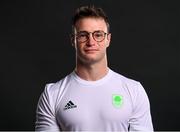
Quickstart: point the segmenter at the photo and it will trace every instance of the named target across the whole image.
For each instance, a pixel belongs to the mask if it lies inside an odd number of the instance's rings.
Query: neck
[[[108,73],[108,69],[109,69],[107,65],[107,61],[105,59],[104,61],[96,63],[90,64],[81,63],[77,61],[76,67],[75,70],[76,74],[81,78],[88,81],[94,81],[98,80],[102,78]]]

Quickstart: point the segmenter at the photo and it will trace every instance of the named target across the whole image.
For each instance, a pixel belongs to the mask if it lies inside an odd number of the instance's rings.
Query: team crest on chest
[[[118,108],[122,106],[123,104],[123,96],[118,94],[113,94],[112,97],[112,102],[113,106]]]

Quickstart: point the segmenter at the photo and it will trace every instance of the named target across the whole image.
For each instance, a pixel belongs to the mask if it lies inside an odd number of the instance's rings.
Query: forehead
[[[105,19],[99,18],[83,18],[79,20],[78,20],[75,25],[75,30],[76,32],[83,31],[93,32],[97,30],[101,30],[105,32],[107,32],[107,26],[105,21],[103,20]]]

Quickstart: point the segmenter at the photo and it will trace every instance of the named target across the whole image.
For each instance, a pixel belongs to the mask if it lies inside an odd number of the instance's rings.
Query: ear
[[[109,47],[111,40],[111,33],[107,34],[107,44],[106,42],[107,47]]]
[[[75,39],[73,34],[71,34],[70,37],[72,46],[74,47],[75,43]]]

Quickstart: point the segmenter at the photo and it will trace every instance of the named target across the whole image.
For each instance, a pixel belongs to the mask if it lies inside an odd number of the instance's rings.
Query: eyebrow
[[[88,31],[83,30],[76,33],[86,32],[89,33],[99,32],[97,31],[102,31],[105,32],[102,30],[96,30],[92,32],[88,32]]]

